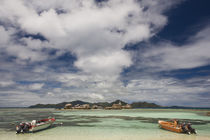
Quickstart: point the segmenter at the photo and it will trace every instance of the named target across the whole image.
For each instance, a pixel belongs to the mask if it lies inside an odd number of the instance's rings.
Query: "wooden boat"
[[[16,126],[16,133],[21,133],[30,132],[34,132],[39,131],[45,129],[49,127],[55,122],[55,118],[47,118],[49,119],[44,119],[37,121],[38,120],[34,120],[31,122],[23,122]]]
[[[172,122],[160,120],[157,122],[159,123],[159,127],[164,129],[167,130],[174,132],[181,133],[194,134],[192,133],[196,134],[195,128],[194,130],[188,122],[188,124],[182,123],[183,124],[178,124],[178,121],[176,120],[170,121]]]

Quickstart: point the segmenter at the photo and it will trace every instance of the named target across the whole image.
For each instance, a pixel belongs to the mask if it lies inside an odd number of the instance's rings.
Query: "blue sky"
[[[129,102],[138,101],[146,101],[168,106],[172,105],[206,107],[210,107],[210,17],[209,0],[204,0],[200,1],[196,0],[127,0],[103,1],[63,0],[59,1],[53,0],[1,0],[0,7],[0,107],[4,107],[27,106],[39,103],[59,103],[64,101],[81,100],[93,102],[113,101],[119,99]]]

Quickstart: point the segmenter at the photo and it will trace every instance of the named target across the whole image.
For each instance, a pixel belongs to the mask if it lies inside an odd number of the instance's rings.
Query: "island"
[[[163,107],[154,103],[142,102],[136,102],[130,103],[130,104],[121,100],[117,100],[112,102],[102,102],[92,103],[79,100],[75,100],[77,101],[65,102],[64,102],[56,104],[38,104],[30,106],[28,107],[31,108],[48,108],[65,109],[104,109],[109,110],[124,109],[141,108],[158,108]]]

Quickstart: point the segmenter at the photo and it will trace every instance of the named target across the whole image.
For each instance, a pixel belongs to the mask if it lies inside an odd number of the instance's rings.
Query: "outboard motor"
[[[187,128],[188,126],[188,130],[193,134],[197,134],[196,133],[195,129],[192,128],[190,123],[188,123]]]
[[[184,133],[185,131],[186,133],[185,126],[187,124],[183,123],[182,122],[181,127]]]
[[[29,123],[20,123],[20,124],[16,126],[16,134],[27,132],[29,131],[30,125]]]
[[[16,134],[21,133],[23,132],[24,124],[25,123],[20,123],[20,124],[16,126]]]
[[[190,130],[188,129],[188,125],[184,123],[181,125],[181,126],[184,133],[191,134]]]

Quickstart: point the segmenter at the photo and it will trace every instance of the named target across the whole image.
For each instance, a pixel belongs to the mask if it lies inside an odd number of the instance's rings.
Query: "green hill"
[[[130,105],[134,108],[158,108],[163,107],[154,103],[142,102],[135,102]]]
[[[122,105],[124,105],[129,104],[125,102],[120,100],[117,100],[110,103],[108,102],[102,102],[94,103],[86,102],[78,100],[75,101],[68,102],[64,102],[56,104],[38,104],[30,106],[28,107],[31,108],[65,108],[63,107],[67,104],[72,104],[74,106],[78,104],[81,105],[85,104],[89,104],[90,106],[95,105],[102,106],[103,108],[107,107],[111,107],[114,104],[119,104],[120,101]],[[162,107],[158,105],[153,103],[143,102],[135,102],[131,104],[132,108],[151,108]]]

